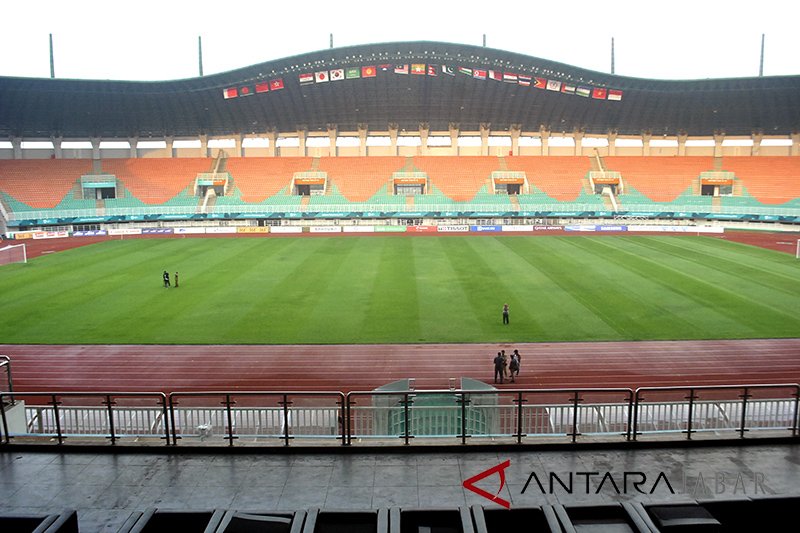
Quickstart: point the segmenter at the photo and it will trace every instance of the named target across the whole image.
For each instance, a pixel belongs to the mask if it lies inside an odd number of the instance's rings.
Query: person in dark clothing
[[[175,288],[178,288],[179,286],[179,280],[178,273],[176,270],[174,278],[175,284]]]
[[[501,353],[499,351],[497,355],[494,359],[494,383],[498,383],[498,377],[499,379],[499,383],[503,384],[504,370],[504,360]]]
[[[503,305],[502,314],[503,320],[503,324],[509,324],[509,306],[507,303]]]
[[[517,375],[518,377],[521,364],[521,357],[517,349],[516,348],[513,352],[512,357],[512,363],[515,358],[516,360],[516,369],[515,371],[512,365],[511,370],[512,380]]]
[[[169,273],[165,270],[163,273],[163,278],[164,288],[169,288],[170,286],[170,282]]]
[[[515,382],[515,378],[519,373],[519,360],[517,357],[516,353],[512,355],[509,364],[509,373],[512,384]]]

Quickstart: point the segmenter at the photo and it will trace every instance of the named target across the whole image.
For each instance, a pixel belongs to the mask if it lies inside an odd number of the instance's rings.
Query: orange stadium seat
[[[770,156],[746,156],[744,157],[730,157],[723,160],[723,169],[734,173],[736,177],[741,181],[748,193],[762,203],[767,204],[780,204],[800,198],[800,158],[794,157]]]
[[[191,186],[198,173],[210,171],[213,165],[213,160],[205,158],[142,158],[140,159],[107,159],[102,162],[103,172],[115,175],[132,195],[147,204],[155,205],[167,202]]]
[[[46,209],[53,208],[62,201],[84,174],[89,174],[92,170],[92,161],[88,159],[70,160],[0,160],[0,189],[16,200],[24,203],[31,207]]]
[[[426,172],[432,185],[438,189],[441,193],[455,201],[470,201],[489,181],[492,171],[501,170],[499,158],[492,156],[467,156],[463,157],[451,156],[418,156],[413,158],[413,164],[420,171]]]
[[[675,200],[689,188],[699,177],[701,172],[714,170],[714,157],[694,156],[677,157],[637,156],[610,156],[603,159],[606,170],[620,172],[625,186],[633,188],[655,202],[671,202]]]
[[[517,156],[506,158],[507,168],[511,171],[522,171],[526,173],[529,185],[537,188],[555,200],[565,202],[574,202],[581,193],[583,185],[582,180],[590,169],[590,158],[581,156]]]
[[[336,186],[341,194],[350,202],[364,202],[370,199],[383,187],[388,185],[393,173],[401,170],[405,163],[405,157],[324,157],[319,160],[319,170],[327,173],[329,178]]]
[[[270,197],[275,195],[289,186],[295,172],[312,171],[312,158],[304,157],[269,158],[265,157],[245,158],[235,157],[226,159],[226,168],[232,177],[235,186],[241,193],[242,201],[248,203],[259,203]]]

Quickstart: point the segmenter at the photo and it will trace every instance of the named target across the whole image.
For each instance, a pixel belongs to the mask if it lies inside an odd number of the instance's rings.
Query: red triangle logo
[[[505,469],[510,466],[510,460],[505,461],[468,479],[463,482],[463,487],[489,500],[498,504],[507,509],[510,509],[510,502],[500,497],[499,495],[505,484]],[[494,495],[474,485],[478,482],[496,473],[498,473],[500,478],[500,486]]]

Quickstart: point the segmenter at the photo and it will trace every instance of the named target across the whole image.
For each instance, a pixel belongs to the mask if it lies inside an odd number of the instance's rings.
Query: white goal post
[[[3,265],[13,263],[27,263],[27,255],[26,246],[23,242],[23,244],[10,245],[0,248],[0,265]]]

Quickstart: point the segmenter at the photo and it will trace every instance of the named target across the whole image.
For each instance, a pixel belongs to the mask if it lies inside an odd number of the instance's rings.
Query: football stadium
[[[414,41],[336,47],[173,82],[0,77],[0,292],[3,296],[0,452],[0,524],[4,531],[510,532],[515,531],[773,531],[794,520],[800,487],[800,75],[692,80],[658,80],[614,75],[486,46]]]

